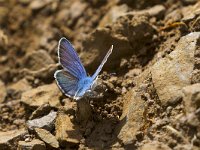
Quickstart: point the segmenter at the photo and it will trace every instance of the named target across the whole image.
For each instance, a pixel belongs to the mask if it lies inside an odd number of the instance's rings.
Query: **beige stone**
[[[23,61],[24,67],[35,71],[35,70],[39,70],[43,68],[48,67],[50,64],[54,64],[54,60],[51,57],[45,50],[39,50],[37,51],[31,52],[26,55]]]
[[[35,131],[38,137],[43,141],[49,145],[54,148],[59,148],[59,144],[57,140],[54,135],[53,135],[48,131],[44,129],[36,128],[35,127]]]
[[[78,129],[77,127],[76,129],[76,125],[74,125],[71,121],[70,117],[66,114],[64,112],[60,111],[57,116],[55,125],[56,129],[56,137],[57,139],[61,144],[66,146],[67,143],[74,144],[78,144],[82,138],[82,137]]]
[[[13,90],[17,92],[23,92],[31,89],[32,87],[31,86],[25,78],[23,79],[22,79],[18,81],[15,83],[12,84],[7,88]]]
[[[166,105],[169,103],[173,103],[180,99],[182,96],[182,88],[188,85],[190,85],[191,81],[191,77],[193,69],[194,63],[194,55],[196,47],[196,43],[200,36],[200,32],[193,32],[181,38],[177,44],[177,45],[173,52],[172,52],[166,57],[161,59],[154,64],[151,70],[152,75],[152,79],[158,95],[162,105]]]
[[[199,107],[200,109],[200,83],[195,84],[191,85],[190,85],[183,88],[183,98],[185,110],[187,114],[191,113],[195,113],[195,112]]]
[[[1,150],[6,149],[14,149],[12,148],[16,146],[16,142],[23,139],[24,135],[28,133],[27,132],[25,129],[20,129],[18,130],[13,130],[4,132],[0,132],[0,148]]]
[[[50,131],[54,128],[54,123],[56,118],[57,112],[53,111],[51,112],[47,115],[40,118],[35,119],[31,120],[28,120],[27,123],[28,128],[32,130],[35,128],[42,128],[47,130]]]
[[[125,95],[125,102],[124,111],[120,119],[121,121],[120,130],[118,137],[125,145],[133,144],[136,139],[136,135],[139,130],[143,125],[144,124],[143,115],[145,108],[145,103],[134,89],[130,91]]]
[[[42,104],[49,103],[51,107],[56,107],[60,105],[60,103],[59,99],[62,94],[59,89],[55,83],[52,83],[52,84],[40,86],[34,89],[29,90],[23,93],[22,92],[22,97],[21,99],[22,103],[23,103],[29,106],[30,107],[38,107],[42,105]]]

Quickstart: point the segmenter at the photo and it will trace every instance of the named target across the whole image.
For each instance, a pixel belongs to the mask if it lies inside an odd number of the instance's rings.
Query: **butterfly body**
[[[78,86],[77,95],[75,96],[81,97],[87,92],[91,90],[92,89],[92,85],[93,85],[95,81],[94,82],[92,78],[88,76],[88,77],[82,79],[78,82]]]
[[[84,96],[87,93],[92,91],[94,87],[98,75],[110,54],[111,54],[113,46],[112,45],[110,49],[104,58],[102,62],[96,71],[93,75],[94,76],[87,76],[85,69],[82,64],[77,54],[72,46],[69,41],[65,38],[61,38],[59,42],[58,49],[58,55],[59,61],[63,68],[63,70],[59,70],[55,72],[54,76],[58,85],[62,92],[66,95],[75,99],[78,100]]]

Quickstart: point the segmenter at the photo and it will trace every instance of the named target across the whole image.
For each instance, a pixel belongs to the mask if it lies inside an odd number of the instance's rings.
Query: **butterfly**
[[[63,70],[58,70],[54,73],[54,77],[56,81],[58,86],[65,95],[74,99],[77,100],[81,99],[86,93],[91,92],[92,92],[93,89],[99,74],[108,58],[112,52],[113,48],[113,44],[111,47],[104,58],[100,65],[92,76],[88,76],[84,67],[81,62],[81,61],[71,43],[64,37],[60,39],[58,46],[58,56],[59,62],[63,68]]]

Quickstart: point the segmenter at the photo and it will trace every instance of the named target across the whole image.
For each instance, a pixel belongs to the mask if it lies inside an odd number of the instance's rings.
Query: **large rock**
[[[0,80],[0,90],[1,88],[0,93],[0,103],[4,102],[5,99],[7,94],[6,88],[3,82]]]
[[[106,25],[114,23],[117,19],[118,18],[123,15],[128,11],[128,7],[125,3],[124,5],[117,6],[111,7],[111,8],[102,19],[100,22],[98,27],[105,27]]]
[[[134,90],[129,91],[126,95],[124,111],[120,120],[121,120],[121,126],[123,127],[120,127],[121,129],[118,135],[118,138],[122,141],[124,145],[130,145],[134,143],[135,140],[136,142],[136,136],[141,127],[143,126],[144,122],[143,116],[145,105],[144,101],[142,100],[140,95],[133,89]]]
[[[152,42],[152,39],[155,31],[153,27],[149,24],[148,17],[144,15],[133,15],[129,14],[131,15],[125,15],[118,18],[117,18],[115,22],[107,27],[102,28],[98,28],[83,41],[83,50],[84,50],[81,54],[81,59],[88,69],[95,70],[102,60],[105,55],[109,49],[112,44],[114,46],[113,51],[107,62],[104,67],[107,68],[105,67],[113,68],[119,66],[122,58],[136,54],[142,54],[146,53],[145,48],[144,50],[144,45]]]
[[[36,128],[35,127],[35,131],[38,137],[43,141],[53,148],[59,148],[59,144],[55,137],[56,136],[54,136],[48,131],[44,129]]]
[[[121,117],[120,118],[120,123],[116,130],[117,132],[118,138],[122,143],[126,149],[134,149],[135,147],[135,143],[136,141],[140,141],[146,137],[144,136],[147,130],[150,134],[153,129],[151,128],[156,128],[152,126],[152,122],[153,118],[156,118],[160,111],[160,102],[155,89],[154,84],[152,81],[152,77],[151,68],[144,70],[139,76],[138,75],[135,79],[135,87],[125,94],[123,102],[123,112]],[[166,120],[161,122],[156,122],[157,126],[160,124],[165,124]],[[151,145],[156,148],[157,146]]]
[[[57,139],[61,145],[66,147],[66,146],[70,144],[70,145],[79,144],[81,139],[82,139],[82,137],[78,129],[71,121],[70,117],[63,111],[59,111],[58,115],[56,119],[55,128],[56,126],[56,137]]]
[[[12,150],[16,149],[16,145],[17,141],[23,140],[25,135],[27,134],[27,131],[25,129],[21,129],[19,130],[13,130],[5,132],[0,132],[0,148],[1,150],[5,150],[7,149]]]
[[[68,15],[69,18],[68,19],[75,21],[76,20],[83,14],[87,7],[87,3],[84,3],[80,1],[75,1],[71,6],[69,10],[69,17]],[[73,11],[76,10],[78,11]]]
[[[30,84],[27,80],[28,79],[23,78],[25,79],[22,79],[18,81],[17,82],[12,84],[7,87],[8,90],[10,95],[12,96],[12,99],[19,99],[21,98],[21,94],[26,91],[31,89],[32,88]]]
[[[11,84],[8,88],[8,89],[13,90],[16,92],[23,92],[31,89],[32,88],[28,81],[26,80],[28,79],[23,78],[25,79],[22,79],[20,80],[15,83]]]
[[[56,118],[57,112],[51,111],[53,112],[51,112],[47,115],[37,119],[29,120],[27,121],[27,125],[30,130],[33,130],[35,128],[42,128],[47,130],[50,131],[54,128],[54,123]]]
[[[194,65],[194,55],[195,51],[197,48],[196,44],[198,39],[200,38],[200,32],[193,32],[181,38],[177,44],[177,45],[173,52],[172,52],[166,57],[161,59],[154,64],[151,70],[152,75],[152,79],[158,95],[162,105],[166,105],[170,103],[174,103],[182,97],[182,88],[186,86],[191,84],[191,78]]]
[[[49,103],[51,107],[56,107],[60,105],[60,103],[59,99],[62,94],[59,89],[55,83],[52,84],[40,86],[34,89],[29,90],[23,93],[22,94],[21,102],[29,106],[30,107],[38,107],[46,103]]]
[[[32,70],[39,70],[43,68],[47,67],[51,64],[54,64],[54,60],[51,57],[46,51],[42,50],[38,50],[38,51],[31,52],[26,55],[23,61],[23,63],[24,67],[29,69]]]
[[[41,79],[45,81],[46,82],[51,81],[53,80],[53,76],[55,72],[56,71],[58,66],[60,65],[58,64],[51,64],[38,70],[32,70],[25,68],[21,70],[20,71],[21,76],[33,76],[33,77]]]
[[[200,108],[200,83],[195,84],[191,85],[190,85],[183,88],[183,92],[184,96],[183,95],[184,107],[187,114],[192,113],[193,113],[198,109]]]
[[[44,142],[37,139],[33,139],[33,140],[29,142],[23,141],[19,141],[18,144],[18,150],[46,150],[46,147]]]
[[[70,3],[69,8],[66,4],[65,8],[64,6],[63,9],[59,11],[55,18],[55,24],[57,24],[61,29],[63,31],[70,34],[68,35],[71,37],[73,33],[72,32],[70,28],[66,28],[69,27],[76,24],[76,25],[79,23],[75,22],[78,20],[78,22],[81,20],[80,17],[87,9],[88,7],[88,3],[87,3],[83,1],[73,1],[71,2]],[[75,10],[77,11],[74,11]]]
[[[120,122],[121,122],[117,129],[119,133],[118,132],[118,137],[122,142],[125,146],[130,146],[127,148],[134,148],[134,143],[137,139],[137,136],[141,128],[144,127],[145,121],[144,115],[145,111],[145,107],[146,103],[142,98],[142,97],[148,90],[147,88],[148,86],[147,83],[143,83],[147,80],[148,82],[149,78],[151,78],[150,72],[151,71],[147,70],[145,71],[137,77],[136,81],[137,81],[135,88],[131,89],[128,93],[127,92],[124,98],[124,103],[122,116],[120,118]],[[152,84],[152,82],[148,83],[148,84]]]

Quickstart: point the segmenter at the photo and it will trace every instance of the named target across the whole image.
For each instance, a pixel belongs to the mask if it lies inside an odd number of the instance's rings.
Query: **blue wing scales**
[[[70,73],[77,78],[80,79],[87,76],[85,69],[82,64],[80,59],[75,51],[73,47],[67,39],[63,37],[63,38],[60,39],[58,47],[58,56],[60,64],[61,64],[65,71],[69,72]]]
[[[74,97],[74,96],[78,89],[78,79],[69,73],[63,70],[59,70],[55,72],[54,76],[59,87],[65,95],[69,96],[70,97]]]

